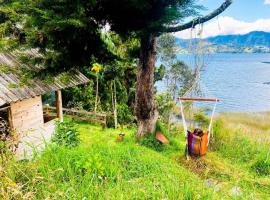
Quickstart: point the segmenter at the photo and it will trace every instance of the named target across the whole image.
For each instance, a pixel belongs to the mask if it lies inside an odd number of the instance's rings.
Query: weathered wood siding
[[[12,128],[16,131],[20,133],[20,132],[24,132],[32,129],[36,129],[42,127],[44,123],[42,103],[41,96],[38,96],[33,98],[27,99],[13,103],[11,103],[11,116]]]

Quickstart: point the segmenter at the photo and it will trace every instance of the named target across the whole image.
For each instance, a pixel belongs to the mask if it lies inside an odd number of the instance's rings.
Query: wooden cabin
[[[54,130],[54,124],[55,120],[44,115],[44,110],[42,102],[42,96],[49,93],[55,92],[56,101],[55,102],[57,113],[56,117],[63,121],[62,97],[61,90],[82,84],[86,84],[89,80],[83,74],[76,70],[73,70],[72,73],[66,72],[55,77],[48,84],[41,80],[31,80],[29,84],[21,86],[20,78],[18,74],[14,73],[14,69],[19,71],[21,65],[18,61],[18,55],[9,53],[0,53],[0,120],[2,123],[0,121],[0,135],[4,130],[3,123],[8,124],[9,129],[15,132],[20,137],[20,144],[18,150],[19,157],[29,157],[28,153],[32,151],[25,145],[31,143],[35,146],[44,145],[44,140],[49,140]],[[37,53],[30,51],[29,55],[33,56]]]

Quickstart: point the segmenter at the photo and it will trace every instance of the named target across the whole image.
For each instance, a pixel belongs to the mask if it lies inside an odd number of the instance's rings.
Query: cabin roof
[[[20,87],[21,83],[19,75],[11,71],[7,70],[1,70],[1,66],[4,68],[8,68],[13,69],[22,66],[18,61],[18,55],[14,53],[0,53],[0,106],[21,100],[30,98],[61,89],[72,87],[89,82],[89,79],[80,72],[74,69],[69,72],[62,73],[56,76],[49,82],[45,82],[41,80],[37,79],[31,80],[29,84],[21,86]],[[29,51],[28,55],[33,56],[37,52],[33,51]]]

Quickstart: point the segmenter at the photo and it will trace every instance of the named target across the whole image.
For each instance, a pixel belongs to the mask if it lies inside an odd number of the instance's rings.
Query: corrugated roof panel
[[[6,104],[20,100],[33,97],[35,96],[42,95],[46,93],[66,88],[71,87],[89,82],[89,79],[77,70],[73,70],[70,78],[68,82],[61,81],[62,79],[67,73],[63,73],[55,77],[53,83],[45,83],[37,79],[32,81],[29,85],[20,87],[20,79],[17,74],[13,73],[11,69],[9,72],[1,72],[0,77],[0,106]],[[4,66],[12,68],[20,65],[16,59],[16,57],[14,54],[0,53],[0,65],[6,65]],[[30,51],[30,55],[37,55],[37,51]]]

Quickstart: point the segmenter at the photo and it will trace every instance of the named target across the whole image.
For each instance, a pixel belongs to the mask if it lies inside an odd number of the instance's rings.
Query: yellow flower
[[[94,63],[91,69],[91,71],[95,73],[99,73],[101,70],[101,65],[97,63]]]

